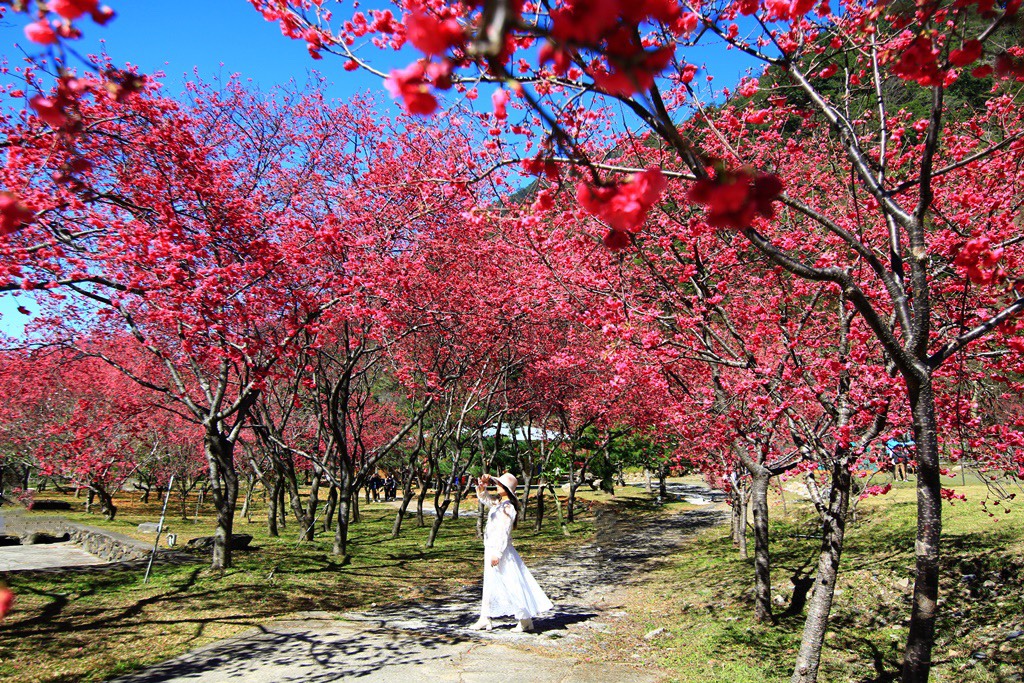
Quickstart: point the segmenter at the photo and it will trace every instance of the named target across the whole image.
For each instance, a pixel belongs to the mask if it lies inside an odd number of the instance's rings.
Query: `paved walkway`
[[[0,572],[53,569],[98,565],[106,564],[106,561],[87,552],[72,543],[66,543],[31,545],[21,545],[0,547]]]
[[[645,521],[642,525],[632,524],[609,512],[598,513],[595,540],[534,567],[534,574],[556,605],[554,611],[536,620],[537,634],[513,634],[511,620],[490,632],[470,631],[479,605],[479,584],[443,599],[396,604],[345,615],[340,621],[316,613],[296,622],[278,622],[192,652],[116,681],[120,683],[205,683],[243,681],[247,683],[324,683],[339,681],[503,683],[516,680],[533,683],[656,683],[659,674],[616,663],[586,663],[574,645],[606,627],[607,621],[622,615],[607,598],[624,584],[637,579],[697,529],[724,521],[723,512],[707,508]]]

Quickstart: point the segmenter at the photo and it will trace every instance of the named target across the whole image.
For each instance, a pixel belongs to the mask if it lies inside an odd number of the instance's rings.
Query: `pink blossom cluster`
[[[667,181],[659,168],[650,168],[643,172],[634,174],[624,183],[596,187],[584,182],[579,183],[577,190],[577,201],[589,213],[600,218],[608,224],[610,231],[604,236],[604,242],[607,247],[614,250],[623,248],[629,244],[629,234],[639,232],[647,219],[650,209],[660,198],[667,186]]]

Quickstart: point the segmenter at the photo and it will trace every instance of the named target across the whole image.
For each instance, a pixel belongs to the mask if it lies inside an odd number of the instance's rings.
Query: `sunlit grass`
[[[776,606],[777,626],[760,626],[752,620],[753,561],[740,559],[723,527],[707,530],[670,558],[668,563],[622,599],[630,617],[597,639],[596,652],[629,653],[632,662],[663,667],[669,680],[687,683],[756,681],[777,682],[789,680],[803,624],[803,613],[791,613],[794,583],[811,578],[818,552],[817,523],[808,506],[787,493],[787,515],[775,495],[772,510],[773,591],[784,603]],[[1024,512],[1018,504],[992,518],[980,505],[988,490],[976,480],[957,487],[969,500],[944,506],[943,575],[933,681],[1002,681],[1024,669],[1024,637],[1007,641],[1006,636],[1024,628]],[[850,527],[821,675],[822,681],[897,681],[909,614],[915,525],[914,483],[900,483],[890,495],[861,501],[857,522]],[[648,640],[643,636],[661,627],[664,631]]]

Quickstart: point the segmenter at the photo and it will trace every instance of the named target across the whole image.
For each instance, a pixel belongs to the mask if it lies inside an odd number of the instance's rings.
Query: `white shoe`
[[[486,617],[482,617],[475,623],[469,627],[472,630],[482,630],[491,631],[493,627],[491,619]]]
[[[519,633],[528,632],[532,632],[534,629],[532,619],[529,618],[525,619],[520,619],[517,625],[513,628],[513,632]]]

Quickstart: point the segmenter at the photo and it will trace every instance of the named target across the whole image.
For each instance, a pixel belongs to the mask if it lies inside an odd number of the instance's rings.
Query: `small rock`
[[[996,587],[997,585],[995,581],[989,580],[987,580],[982,584],[984,588],[986,588],[991,589]]]
[[[250,534],[231,534],[230,546],[232,550],[247,549],[253,538]],[[214,538],[211,536],[207,537],[200,537],[192,539],[186,543],[188,547],[197,550],[207,550],[212,549],[214,542]]]
[[[904,578],[895,582],[895,586],[901,590],[906,591],[910,589],[912,585],[912,580],[909,578]]]
[[[140,533],[156,533],[158,530],[160,525],[156,522],[145,522],[139,524],[137,528]]]
[[[783,596],[779,595],[774,595],[772,599],[773,604],[780,607],[785,606],[787,601]]]
[[[42,500],[40,501],[35,501],[28,506],[29,509],[35,511],[67,511],[72,509],[71,503],[64,501]]]
[[[954,659],[963,656],[962,652],[955,650],[951,650],[946,653],[945,657],[948,659]]]
[[[1024,630],[1015,630],[1010,632],[1005,636],[1006,640],[1014,640],[1023,636],[1024,636]]]
[[[645,634],[644,637],[645,640],[652,640],[656,638],[664,633],[666,629],[662,627],[653,630]]]
[[[998,648],[999,653],[1008,653],[1016,647],[1008,641],[1003,641]]]

